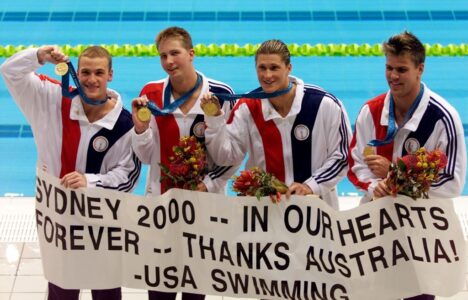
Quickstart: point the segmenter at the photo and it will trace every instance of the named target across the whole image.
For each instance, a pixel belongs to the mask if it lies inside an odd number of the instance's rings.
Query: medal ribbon
[[[71,62],[67,62],[68,68],[68,72],[64,75],[62,77],[62,96],[72,98],[79,94],[82,100],[86,103],[90,105],[95,105],[95,106],[104,104],[108,99],[108,97],[102,100],[91,100],[87,97],[83,91],[75,70]],[[69,78],[70,74],[76,86],[76,89],[70,92],[69,89]]]
[[[219,98],[228,101],[233,101],[242,98],[257,99],[272,98],[288,93],[292,88],[292,83],[293,82],[289,81],[288,87],[284,89],[276,91],[272,93],[268,93],[264,92],[262,88],[260,87],[248,93],[240,94],[216,93],[212,94]]]
[[[368,142],[367,145],[372,146],[380,146],[388,144],[392,142],[397,133],[400,128],[404,127],[404,126],[416,109],[420,102],[422,98],[424,91],[424,85],[420,83],[420,92],[411,106],[409,110],[406,114],[402,124],[397,130],[396,126],[395,117],[394,105],[395,107],[393,95],[391,93],[390,96],[389,114],[387,134],[384,140],[379,140],[375,139]]]
[[[148,101],[147,107],[151,112],[155,116],[164,116],[170,114],[187,101],[190,97],[198,88],[202,82],[202,78],[200,74],[197,73],[197,80],[193,88],[183,95],[178,99],[171,103],[170,102],[172,88],[169,80],[166,88],[164,92],[164,106],[161,110],[153,101]]]
[[[162,109],[158,108],[153,101],[148,102],[147,106],[148,108],[154,116],[162,116],[167,115],[171,113],[185,102],[196,90],[202,82],[202,77],[197,72],[197,81],[194,87],[188,92],[178,99],[171,103],[170,102],[171,89],[170,80],[167,87],[164,92],[164,108]],[[271,98],[279,96],[288,93],[292,88],[292,82],[290,81],[287,88],[270,93],[264,92],[260,86],[258,88],[248,93],[238,94],[218,93],[214,93],[215,96],[221,99],[228,101],[233,101],[242,98],[256,99]]]

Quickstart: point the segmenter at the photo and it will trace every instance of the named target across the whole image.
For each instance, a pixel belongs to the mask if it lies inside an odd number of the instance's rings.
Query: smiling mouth
[[[96,91],[100,89],[97,87],[91,87],[85,86],[86,90],[91,91]]]

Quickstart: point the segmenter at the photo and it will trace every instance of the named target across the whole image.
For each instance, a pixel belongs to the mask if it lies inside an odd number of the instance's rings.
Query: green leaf
[[[401,171],[406,171],[407,169],[407,167],[403,161],[404,160],[398,159],[397,164],[399,169],[403,170]]]

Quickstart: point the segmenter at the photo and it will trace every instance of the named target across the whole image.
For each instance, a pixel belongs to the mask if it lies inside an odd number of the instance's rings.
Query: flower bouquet
[[[386,185],[390,190],[392,195],[401,194],[409,196],[415,200],[418,198],[423,198],[427,199],[431,183],[437,181],[439,177],[439,172],[447,165],[447,158],[445,154],[438,149],[431,151],[426,151],[426,149],[422,147],[413,154],[409,154],[397,159],[397,161],[391,164],[390,167],[389,173],[386,179]]]
[[[203,179],[205,175],[206,160],[206,156],[204,148],[197,140],[194,136],[180,137],[179,144],[173,147],[173,155],[169,157],[169,165],[167,166],[160,164],[162,170],[165,175],[161,177],[161,181],[165,181],[169,187],[166,188],[179,188],[192,190],[196,190],[197,186]]]
[[[274,175],[263,170],[258,167],[254,167],[249,170],[241,171],[239,176],[233,176],[233,191],[237,192],[237,196],[255,196],[259,199],[264,196],[271,196],[273,200],[275,195],[278,202],[281,198],[281,194],[287,193],[288,188],[285,184],[275,177]]]

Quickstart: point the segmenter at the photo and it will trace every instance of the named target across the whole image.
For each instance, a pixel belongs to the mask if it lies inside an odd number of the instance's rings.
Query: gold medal
[[[215,116],[218,112],[218,108],[216,104],[212,102],[207,102],[202,108],[205,114],[205,115],[210,116]]]
[[[374,155],[375,154],[374,152],[374,148],[371,146],[365,146],[363,152],[364,157],[366,157],[370,155]]]
[[[68,67],[67,63],[62,62],[55,65],[55,73],[60,76],[62,76],[68,73]]]
[[[148,122],[150,120],[151,116],[152,115],[150,110],[146,107],[142,107],[138,109],[137,114],[138,119],[143,122]]]

